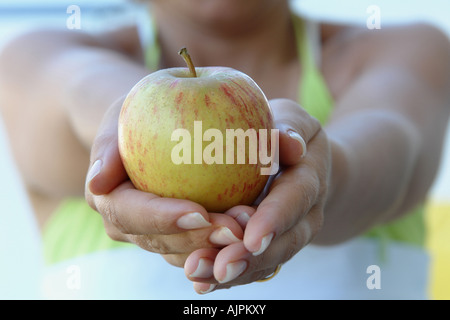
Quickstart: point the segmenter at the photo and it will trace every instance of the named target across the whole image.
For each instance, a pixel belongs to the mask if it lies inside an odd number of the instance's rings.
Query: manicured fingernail
[[[209,278],[213,276],[213,265],[214,267],[213,261],[204,258],[200,258],[199,261],[198,265],[195,271],[191,274],[189,276],[193,278]]]
[[[209,240],[213,243],[219,245],[228,245],[237,242],[242,241],[236,237],[229,228],[225,227],[221,227],[216,230],[210,235]]]
[[[210,285],[207,290],[200,290],[199,293],[202,294],[206,294],[214,290],[217,286],[216,284],[210,284]]]
[[[307,149],[306,144],[304,140],[301,136],[300,134],[295,131],[291,129],[288,129],[287,132],[289,136],[297,141],[301,144],[302,149],[302,153],[301,158],[302,158],[306,155],[307,151]]]
[[[100,173],[102,165],[102,161],[99,159],[95,161],[89,170],[86,177],[86,187],[89,188],[89,185],[92,179]]]
[[[236,221],[241,225],[242,225],[246,226],[250,218],[250,217],[247,212],[243,212],[241,213],[236,217]]]
[[[271,233],[262,238],[260,249],[258,251],[254,252],[253,253],[254,256],[257,256],[263,253],[267,248],[270,244],[273,238],[274,234],[275,233]]]
[[[214,290],[217,286],[217,284],[211,284],[196,282],[194,282],[194,290],[199,294],[205,294],[209,293]]]
[[[244,272],[247,267],[247,262],[243,260],[242,260],[240,261],[239,261],[227,264],[226,269],[226,275],[224,279],[220,280],[217,280],[221,283],[225,283],[235,279],[236,278],[241,274]]]
[[[177,220],[177,225],[179,228],[186,229],[196,229],[203,228],[211,226],[211,222],[210,224],[201,214],[197,212],[192,212],[194,213],[189,213],[184,215]]]

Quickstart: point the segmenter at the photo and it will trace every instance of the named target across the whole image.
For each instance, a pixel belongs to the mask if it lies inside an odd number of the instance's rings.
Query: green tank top
[[[43,244],[45,260],[49,265],[68,259],[98,251],[135,245],[113,241],[106,235],[102,219],[100,215],[88,206],[84,198],[72,198],[63,202],[49,220],[43,232]],[[297,43],[297,49],[302,68],[302,80],[298,91],[299,93],[298,101],[307,112],[320,121],[322,125],[326,125],[333,106],[333,100],[319,70],[316,65],[306,29],[305,21],[294,15],[293,20]],[[405,242],[411,244],[423,246],[425,240],[423,207],[421,207],[413,212],[389,224],[373,228],[366,236],[380,239],[380,243],[384,244],[392,240]],[[156,40],[146,51],[146,65],[151,70],[157,70],[159,61],[160,53]]]

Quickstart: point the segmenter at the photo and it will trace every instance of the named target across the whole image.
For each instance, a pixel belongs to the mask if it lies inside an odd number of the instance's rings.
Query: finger
[[[214,276],[217,281],[222,284],[231,282],[246,272],[252,259],[252,255],[245,247],[243,243],[236,243],[223,249],[217,254],[214,266]]]
[[[219,284],[220,283],[227,283],[236,278],[247,269],[248,262],[253,256],[247,251],[242,243],[234,243],[220,250],[216,249],[200,249],[193,252],[188,257],[184,266],[185,273],[189,280],[196,282]]]
[[[112,240],[122,242],[130,242],[130,240],[127,236],[127,235],[121,232],[112,222],[107,219],[103,219],[104,228],[106,233]]]
[[[315,206],[302,220],[291,229],[275,240],[272,244],[263,254],[256,256],[247,251],[243,243],[235,243],[228,246],[219,251],[215,257],[214,266],[214,276],[221,285],[215,289],[224,288],[223,284],[229,285],[240,285],[263,279],[273,274],[278,265],[285,263],[309,243],[320,230],[323,222],[323,209],[319,206]]]
[[[269,265],[275,263],[274,267],[269,267],[265,269],[260,269],[262,257],[253,257],[245,248],[241,243],[235,243],[220,250],[214,249],[201,249],[194,252],[187,257],[184,267],[185,273],[189,280],[193,281],[194,290],[201,295],[215,290],[227,288],[237,285],[247,284],[257,280],[262,279],[273,272],[276,268],[276,260],[270,261]]]
[[[128,178],[120,157],[118,146],[118,120],[123,100],[122,98],[109,108],[105,115],[99,128],[98,133],[93,143],[91,151],[91,160],[86,179],[86,194],[91,193],[95,195],[100,195],[108,193]]]
[[[304,157],[307,151],[306,145],[320,129],[320,123],[310,115],[294,101],[286,99],[275,99],[270,101],[271,106],[273,110],[275,126],[280,130],[279,143],[280,159],[281,165],[293,165],[299,163],[302,157]]]
[[[233,243],[242,242],[243,231],[234,219],[222,214],[211,214],[212,227],[188,231],[174,235],[126,235],[129,241],[134,243],[145,250],[165,255],[178,255],[177,259],[180,259],[181,255],[190,253],[201,248],[221,248]],[[174,260],[179,266],[180,260]],[[223,227],[224,223],[229,227]]]
[[[311,242],[320,231],[322,227],[324,218],[323,213],[323,205],[314,205],[309,212],[290,229],[272,241],[271,245],[260,255],[253,257],[257,260],[251,260],[258,262],[251,265],[253,269],[260,270],[266,270],[275,266],[286,262],[289,260],[303,248]],[[230,256],[230,259],[236,259],[237,257]]]
[[[274,238],[288,230],[293,226],[318,202],[324,201],[324,195],[326,191],[328,166],[328,150],[323,131],[319,131],[321,132],[315,136],[310,145],[310,150],[307,155],[299,165],[287,168],[275,179],[267,196],[258,207],[257,211],[253,214],[246,227],[244,238],[244,243],[247,249],[257,255],[262,253],[269,245]]]
[[[262,201],[257,210],[247,224],[244,239],[244,243],[247,249],[255,255],[261,254],[270,244],[275,237],[282,234],[288,230],[304,216],[314,204],[317,199],[319,192],[319,182],[317,176],[313,174],[304,168],[296,169],[288,168],[275,180],[269,193],[266,198]]]
[[[214,262],[215,258],[220,251],[217,249],[208,249],[204,248],[195,251],[190,254],[186,260],[184,265],[184,269],[186,277],[193,282],[193,287],[196,292],[200,294],[205,294],[214,291],[217,286],[217,282],[214,276]]]
[[[185,274],[188,279],[192,281],[208,283],[218,283],[214,277],[214,262],[216,257],[220,250],[216,248],[202,248],[192,252],[187,258],[185,262],[184,267]]]
[[[307,151],[307,147],[306,143],[303,139],[300,134],[290,129],[283,128],[279,123],[276,123],[276,127],[280,130],[279,135],[279,161],[282,166],[288,166],[298,164],[305,155]]]
[[[163,198],[156,195],[135,189],[131,182],[128,181],[123,183],[107,195],[93,197],[95,209],[102,214],[103,218],[109,220],[121,233],[138,235],[147,234],[171,234],[211,226],[208,214],[202,206],[196,203],[187,200],[167,198]]]
[[[190,252],[203,247],[221,247],[243,240],[243,230],[235,219],[227,215],[216,213],[206,214],[209,220],[205,226],[205,219],[197,212],[190,212],[183,215],[185,202],[189,205],[190,201],[156,197],[152,199],[152,195],[133,189],[131,182],[126,182],[108,195],[95,197],[97,204],[98,210],[103,216],[106,232],[113,240],[131,242],[148,251],[164,254],[174,254]],[[162,201],[161,205],[145,207],[145,205],[156,201]],[[139,200],[137,200],[140,196],[144,197],[143,203],[144,207],[139,206]],[[126,191],[136,193],[138,197],[130,196]],[[192,203],[196,207],[203,209],[199,204]],[[123,202],[121,198],[129,200],[128,204]],[[121,195],[116,199],[116,193]]]
[[[233,218],[238,222],[242,229],[246,229],[245,228],[250,218],[254,213],[257,210],[253,207],[243,205],[240,205],[233,207],[223,213]]]
[[[238,238],[242,238],[243,233],[242,229],[237,222],[231,217],[227,215],[216,213],[207,213],[205,209],[199,204],[187,200],[159,197],[153,194],[140,191],[134,188],[129,181],[124,183],[107,195],[103,196],[96,196],[94,200],[97,210],[102,214],[103,218],[109,221],[123,234],[142,235],[170,235],[196,229],[210,228],[210,230],[219,231],[213,235],[215,243],[220,244],[220,239],[234,236]]]
[[[217,289],[217,284],[212,283],[194,282],[193,285],[194,290],[199,294],[206,294],[212,292]]]
[[[198,292],[212,289],[205,284],[215,284],[214,289],[221,289],[236,285],[246,284],[263,278],[272,272],[278,264],[278,259],[271,260],[263,264],[263,256],[259,257],[255,257],[249,252],[245,248],[242,243],[234,243],[220,250],[214,249],[203,249],[193,252],[187,259],[184,267],[186,275],[188,279],[197,283],[194,287]]]
[[[187,259],[190,254],[191,253],[184,253],[182,254],[163,254],[162,257],[170,264],[176,267],[183,268]]]

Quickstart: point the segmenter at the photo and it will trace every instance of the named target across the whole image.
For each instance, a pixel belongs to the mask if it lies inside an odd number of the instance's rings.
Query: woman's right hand
[[[85,195],[90,206],[101,214],[107,234],[114,240],[134,243],[143,249],[163,255],[168,262],[179,267],[183,267],[185,261],[191,252],[201,248],[220,248],[243,240],[243,230],[237,221],[230,216],[219,213],[208,213],[206,209],[199,204],[186,200],[159,197],[157,195],[137,190],[130,181],[124,168],[118,151],[118,119],[124,98],[121,98],[110,107],[104,117],[92,146],[89,171],[86,178]]]

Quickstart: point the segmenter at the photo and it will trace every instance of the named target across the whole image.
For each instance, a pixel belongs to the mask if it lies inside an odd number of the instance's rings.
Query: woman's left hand
[[[275,125],[280,131],[279,146],[281,170],[269,187],[268,193],[257,207],[238,206],[230,209],[225,213],[235,218],[245,231],[243,241],[229,245],[222,249],[207,248],[197,250],[190,254],[185,264],[185,272],[188,278],[194,282],[194,289],[199,293],[206,293],[216,289],[227,288],[264,279],[274,273],[278,266],[286,262],[310,242],[320,230],[324,220],[324,211],[331,165],[330,146],[326,135],[320,124],[296,103],[290,100],[278,99],[270,102],[274,115]]]

